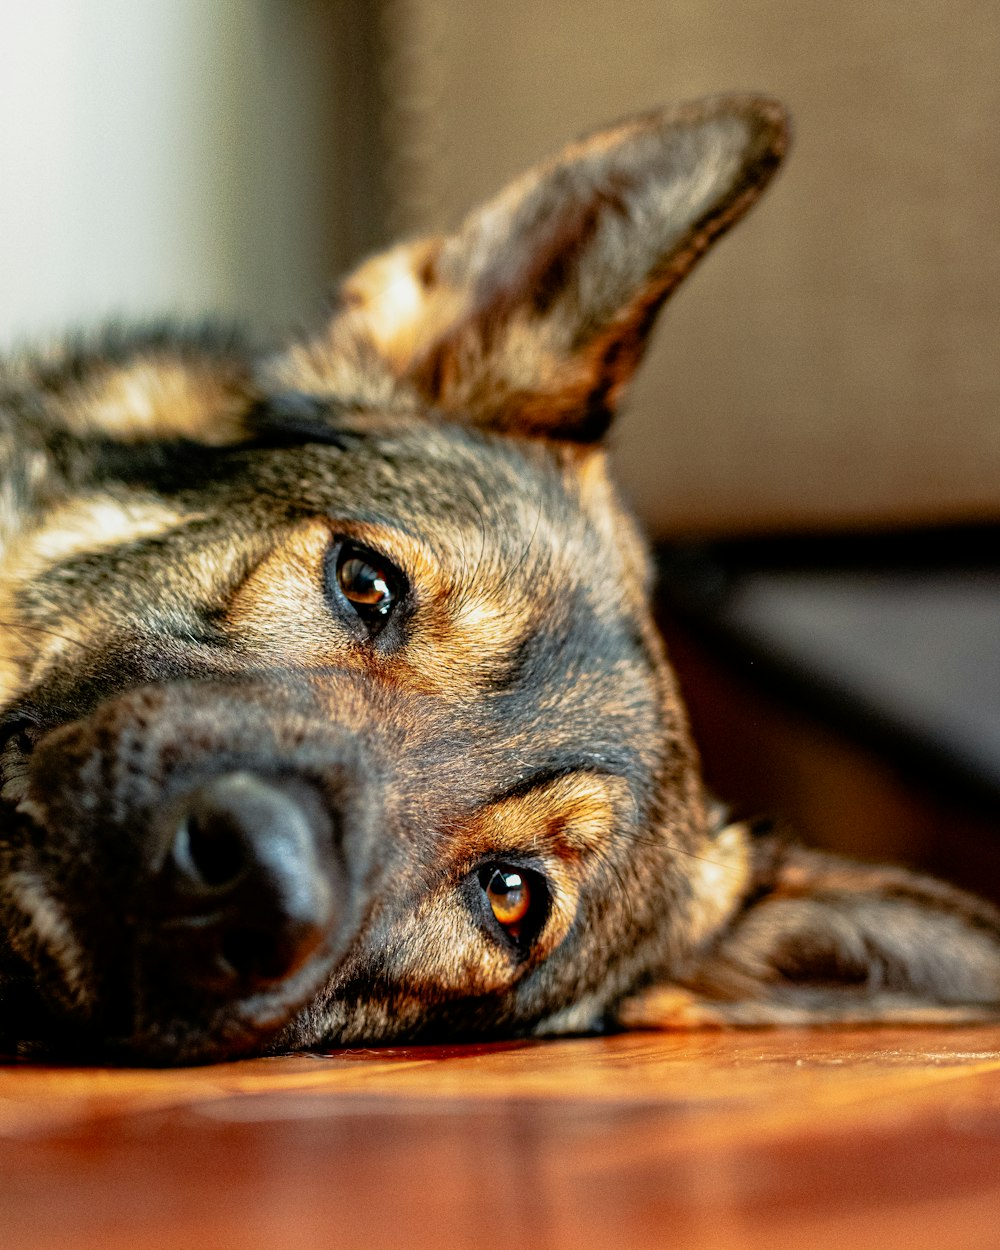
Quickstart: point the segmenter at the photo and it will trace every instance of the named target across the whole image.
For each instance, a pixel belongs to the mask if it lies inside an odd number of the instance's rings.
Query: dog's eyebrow
[[[556,766],[547,767],[535,771],[522,778],[512,786],[491,795],[484,806],[490,806],[522,798],[532,792],[569,776],[584,774],[595,776],[620,777],[624,774],[608,761],[597,760],[593,757],[582,756]]]
[[[364,437],[359,431],[346,429],[337,424],[346,414],[358,411],[358,405],[331,397],[322,398],[290,390],[258,400],[244,417],[246,428],[254,445],[268,447],[291,446],[317,442],[347,451]]]

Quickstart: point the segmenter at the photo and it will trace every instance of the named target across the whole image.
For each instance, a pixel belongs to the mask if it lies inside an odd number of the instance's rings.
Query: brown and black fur
[[[222,334],[152,330],[12,363],[0,377],[0,698],[0,1039],[5,1049],[171,1063],[341,1043],[582,1031],[613,1025],[979,1017],[1000,1004],[1000,917],[984,903],[901,871],[854,867],[727,824],[703,790],[681,702],[650,617],[650,564],[642,539],[607,478],[603,439],[662,302],[709,246],[757,197],[783,156],[788,128],[778,104],[737,95],[647,114],[582,140],[469,217],[456,234],[400,246],[349,276],[319,331],[270,356]],[[338,588],[344,560],[358,551],[390,573],[396,599],[384,618],[363,617]],[[533,889],[527,920],[509,931],[495,921],[483,887],[495,866],[519,871]],[[239,818],[240,836],[191,861],[185,834]],[[252,799],[219,798],[235,776]]]

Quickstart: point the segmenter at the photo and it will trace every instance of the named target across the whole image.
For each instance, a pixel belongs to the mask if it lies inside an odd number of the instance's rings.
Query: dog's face
[[[638,119],[585,140],[472,216],[455,236],[408,245],[365,264],[344,286],[328,323],[316,337],[261,362],[220,341],[155,336],[9,372],[4,470],[2,841],[0,845],[0,1033],[8,1043],[160,1061],[201,1059],[328,1043],[589,1029],[644,982],[685,978],[763,882],[742,832],[722,829],[706,807],[682,711],[650,617],[648,555],[608,481],[601,438],[663,298],[763,187],[785,147],[784,117],[772,102],[741,96]],[[712,974],[716,995],[735,961],[729,950]]]
[[[683,931],[691,894],[674,852],[697,849],[702,819],[683,727],[646,613],[647,569],[627,519],[616,511],[599,462],[581,469],[571,453],[417,418],[330,417],[321,444],[207,454],[202,467],[189,466],[155,534],[63,556],[18,597],[36,675],[20,698],[4,758],[9,825],[16,830],[7,878],[10,903],[33,927],[20,936],[33,945],[43,925],[53,981],[46,987],[105,1032],[152,1046],[242,1045],[321,994],[293,1023],[295,1040],[386,1038],[431,1030],[529,1027],[577,1002],[624,988],[636,964],[672,941],[665,914]],[[277,862],[260,872],[247,862],[263,855]]]

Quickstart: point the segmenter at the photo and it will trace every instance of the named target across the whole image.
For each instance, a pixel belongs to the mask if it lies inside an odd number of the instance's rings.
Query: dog
[[[608,480],[604,438],[666,296],[767,185],[789,142],[785,111],[769,98],[735,94],[644,114],[582,139],[471,214],[454,234],[407,243],[367,261],[343,283],[319,329],[275,352],[259,352],[225,331],[152,327],[14,360],[3,369],[0,408],[0,685],[0,1043],[5,1053],[165,1065],[342,1045],[584,1033],[608,1028],[994,1018],[1000,1001],[1000,916],[989,904],[907,871],[850,864],[733,822],[705,792],[673,674],[651,619],[651,563],[642,536]]]

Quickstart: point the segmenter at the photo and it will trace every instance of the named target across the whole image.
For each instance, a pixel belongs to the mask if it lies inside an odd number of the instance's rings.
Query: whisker
[[[5,621],[0,620],[0,629],[6,629],[41,634],[79,647],[83,649],[85,645],[81,640],[72,637],[33,623]]]
[[[534,545],[541,519],[542,509],[541,501],[539,499],[535,520],[531,532],[526,541],[520,556],[514,565],[509,571],[504,579],[504,585],[522,568]]]

